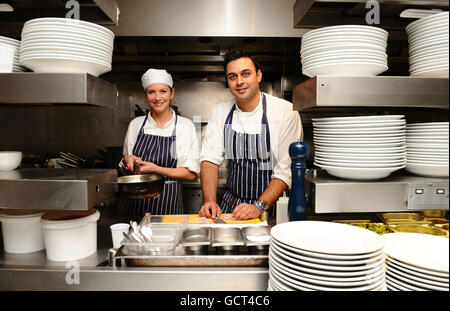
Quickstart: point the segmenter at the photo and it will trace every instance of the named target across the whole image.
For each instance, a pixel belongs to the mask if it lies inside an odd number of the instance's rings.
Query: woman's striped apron
[[[182,188],[181,181],[166,177],[164,187],[161,193],[157,196],[152,198],[137,200],[121,200],[119,203],[119,210],[118,214],[122,216],[133,216],[142,217],[147,211],[154,215],[175,214],[183,214]],[[177,164],[176,139],[177,114],[175,117],[175,123],[172,135],[167,137],[148,134],[144,134],[144,125],[147,121],[148,113],[140,129],[133,151],[133,155],[141,157],[143,161],[152,162],[159,166],[165,167],[176,168]]]
[[[232,128],[233,113],[235,109],[234,104],[228,115],[224,127],[224,138],[225,154],[226,158],[230,160],[227,182],[227,188],[222,199],[220,206],[222,213],[231,213],[237,205],[244,203],[253,204],[264,191],[270,182],[273,169],[276,165],[276,161],[271,153],[270,140],[270,134],[266,112],[266,99],[264,93],[262,96],[263,114],[261,124],[261,134],[248,134],[235,132]]]

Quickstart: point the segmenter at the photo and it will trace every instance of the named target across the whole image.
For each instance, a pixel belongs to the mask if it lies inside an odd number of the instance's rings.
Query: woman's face
[[[155,83],[148,86],[146,90],[146,97],[150,107],[153,112],[158,113],[162,113],[168,110],[171,100],[173,99],[175,90],[170,88],[169,86],[163,83]]]

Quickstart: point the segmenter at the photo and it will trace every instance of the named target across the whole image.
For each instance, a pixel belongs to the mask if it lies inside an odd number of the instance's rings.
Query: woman
[[[129,125],[125,139],[123,150],[124,156],[119,166],[132,175],[134,162],[139,165],[141,174],[150,173],[155,173],[165,176],[165,184],[161,193],[157,196],[152,198],[139,200],[122,200],[119,205],[119,214],[125,216],[143,216],[147,211],[154,215],[171,214],[183,214],[183,208],[181,180],[194,180],[200,172],[199,163],[198,144],[194,125],[192,121],[177,115],[170,105],[175,93],[172,77],[166,70],[150,69],[142,76],[142,85],[145,91],[147,101],[150,107],[150,111],[147,115],[138,117],[132,120]]]

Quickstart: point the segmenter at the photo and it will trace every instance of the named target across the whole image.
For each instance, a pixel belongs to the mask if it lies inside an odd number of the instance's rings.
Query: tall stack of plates
[[[387,70],[388,66],[386,49],[387,45],[388,32],[380,28],[371,26],[357,25],[342,25],[320,28],[308,32],[302,37],[301,50],[301,55],[302,71],[304,75],[311,77],[319,75],[371,76],[375,76]]]
[[[436,177],[449,177],[449,122],[430,122],[428,123],[423,123],[407,124],[406,136],[407,154],[407,159],[406,170],[412,173],[425,176]]]
[[[428,77],[434,77],[449,78],[449,11],[425,17],[413,22],[406,27],[406,31],[408,35],[410,72],[411,76]]]
[[[412,233],[390,233],[381,236],[383,241],[386,258],[386,281],[387,289],[393,291],[449,291],[449,242],[448,238],[426,234]]]
[[[38,18],[26,22],[22,30],[22,39],[20,51],[20,63],[36,72],[55,73],[87,73],[98,76],[111,70],[111,66],[113,50],[114,34],[108,29],[102,26],[92,23],[84,21],[62,18]]]
[[[20,53],[20,48],[21,42],[18,40],[2,36],[0,36],[0,43],[12,46],[15,48],[15,53],[13,67],[13,72],[21,72],[26,71],[28,70],[24,67],[20,65],[20,61],[19,57]]]
[[[379,235],[371,231],[354,226],[330,222],[312,221],[296,221],[279,224],[271,228],[271,239],[269,251],[269,278],[268,289],[278,291],[291,291],[296,290],[311,291],[315,290],[330,291],[368,291],[385,290],[385,263],[383,245]]]
[[[386,115],[384,116],[338,117],[313,119],[313,138],[315,151],[314,164],[324,169],[331,175],[346,179],[369,180],[385,178],[395,171],[404,168],[406,164],[405,128],[406,122],[403,115]]]

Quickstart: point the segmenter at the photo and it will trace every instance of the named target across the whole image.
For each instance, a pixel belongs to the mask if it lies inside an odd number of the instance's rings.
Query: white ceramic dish
[[[399,127],[404,128],[402,127],[406,124],[405,120],[394,120],[390,121],[390,120],[381,122],[377,120],[369,120],[365,121],[357,121],[351,122],[353,121],[343,122],[313,122],[313,126],[319,128],[324,129],[331,128],[335,129],[336,128],[354,128],[363,129],[382,128]]]
[[[407,156],[410,157],[424,158],[435,159],[442,159],[447,160],[449,159],[449,155],[448,154],[440,155],[432,154],[428,154],[412,152],[407,152]]]
[[[334,160],[329,160],[329,161],[314,159],[314,164],[318,166],[330,166],[342,168],[360,168],[358,169],[367,168],[388,168],[397,167],[403,165],[405,165],[406,161],[407,160],[396,161],[398,162],[384,163],[374,163],[358,162],[354,161],[353,163],[345,162]]]
[[[308,43],[312,42],[316,42],[318,40],[329,40],[345,38],[350,39],[370,39],[377,42],[381,43],[387,41],[385,37],[381,35],[377,34],[363,33],[341,32],[336,32],[332,33],[327,33],[319,34],[312,36],[305,37],[305,34],[302,38],[302,42]]]
[[[423,27],[427,27],[430,23],[432,24],[438,21],[439,22],[443,20],[448,20],[449,16],[448,11],[445,11],[445,12],[434,14],[427,17],[421,18],[411,23],[406,26],[406,31],[409,32],[414,31],[419,28]]]
[[[446,69],[440,69],[423,71],[421,72],[411,73],[411,76],[421,77],[438,78],[449,78],[449,70],[448,68]]]
[[[42,45],[63,46],[67,46],[71,47],[76,46],[80,47],[80,46],[89,48],[97,51],[101,51],[110,55],[113,51],[113,46],[107,46],[106,44],[102,44],[96,41],[91,41],[72,38],[68,39],[52,39],[46,37],[45,40],[39,39],[28,39],[25,46],[34,47],[37,45]]]
[[[406,170],[414,174],[421,175],[421,176],[438,177],[449,177],[449,166],[447,165],[424,164],[419,164],[408,162],[406,166]]]
[[[313,221],[291,221],[293,222],[281,223],[271,228],[271,234],[275,239],[293,247],[314,252],[328,254],[349,255],[353,255],[371,253],[381,250],[383,246],[382,242],[377,234],[365,229],[349,225],[329,222]]]
[[[400,153],[393,153],[389,154],[389,153],[384,154],[364,153],[337,153],[327,152],[315,151],[315,156],[324,158],[333,159],[338,159],[357,160],[361,159],[370,160],[370,159],[375,160],[385,160],[402,159],[406,159],[407,154],[406,152]]]
[[[382,133],[355,133],[355,130],[351,131],[349,131],[344,133],[340,133],[332,134],[326,133],[314,132],[314,138],[321,139],[352,139],[350,140],[357,139],[369,139],[369,140],[373,139],[378,140],[376,139],[391,138],[405,138],[405,134],[404,132]]]
[[[323,61],[323,62],[327,61],[342,60],[359,60],[363,61],[368,60],[374,60],[384,62],[387,58],[387,53],[373,52],[374,53],[369,52],[365,52],[355,53],[351,54],[347,52],[341,53],[343,52],[328,52],[326,53],[320,53],[306,56],[302,55],[301,58],[302,63],[305,67],[309,63],[316,63],[319,61]]]
[[[364,53],[370,51],[381,53],[386,53],[386,49],[382,46],[378,45],[360,44],[355,47],[351,45],[331,45],[319,47],[305,48],[301,50],[301,57],[306,57],[314,55],[318,55],[322,53],[330,54],[339,53],[345,53],[349,55]]]
[[[326,49],[328,50],[334,47],[338,49],[351,48],[355,49],[356,48],[364,49],[367,48],[374,50],[379,50],[386,51],[387,42],[373,42],[369,40],[347,39],[346,40],[340,39],[334,39],[332,40],[311,42],[309,43],[302,43],[300,49],[300,54],[314,50],[319,49]]]
[[[353,148],[337,147],[315,146],[315,151],[327,152],[336,153],[343,153],[347,154],[349,153],[356,154],[354,153],[363,154],[380,154],[397,152],[402,153],[406,151],[406,146],[383,147]]]
[[[428,122],[424,123],[408,123],[407,126],[408,130],[411,129],[416,129],[414,130],[423,129],[444,129],[448,130],[449,128],[449,122]]]
[[[348,62],[343,64],[330,64],[318,66],[316,67],[304,68],[302,72],[305,75],[312,78],[318,75],[330,75],[353,76],[376,76],[388,70],[387,66],[381,63],[378,64],[360,63],[361,64]]]
[[[73,46],[65,45],[56,45],[50,44],[48,45],[36,45],[32,46],[28,45],[24,45],[21,49],[21,54],[25,55],[41,53],[46,53],[50,54],[57,53],[67,53],[76,55],[80,55],[90,57],[101,59],[111,62],[112,58],[112,53],[103,52],[102,50],[91,49],[85,46],[79,45],[71,45]]]
[[[386,256],[386,263],[397,268],[401,268],[405,269],[409,273],[417,273],[419,277],[420,276],[428,279],[446,283],[448,283],[449,279],[449,274],[444,272],[433,271],[428,269],[421,268],[398,260],[389,256]]]
[[[408,149],[411,148],[415,149],[414,148],[422,150],[439,150],[439,152],[447,152],[449,148],[449,144],[436,144],[438,143],[430,144],[425,143],[420,144],[416,143],[408,143],[407,141],[406,145]]]
[[[100,64],[96,62],[86,61],[82,59],[77,60],[68,58],[47,57],[49,58],[41,57],[35,57],[37,58],[21,59],[21,65],[31,69],[35,72],[50,73],[88,73],[93,75],[97,77],[111,70],[111,66]]]
[[[399,280],[397,275],[390,273],[392,272],[387,271],[386,274],[386,279],[389,279],[390,281],[395,283],[397,287],[401,289],[401,291],[428,291],[427,289],[414,286],[407,283],[401,280]]]
[[[299,290],[312,290],[331,291],[329,290],[336,291],[362,291],[373,290],[380,287],[384,281],[384,277],[379,279],[375,279],[373,283],[369,285],[345,288],[333,287],[320,286],[312,284],[308,282],[303,282],[291,277],[287,274],[283,273],[283,271],[273,270],[272,271],[273,274],[285,283],[286,283],[290,286],[295,288]]]
[[[20,151],[0,151],[0,170],[8,171],[17,169],[18,168],[22,161],[22,152]]]
[[[398,159],[380,159],[354,158],[340,159],[325,157],[321,157],[315,154],[314,161],[319,164],[332,165],[350,167],[381,167],[398,166],[404,164],[406,161],[406,157]]]
[[[387,264],[387,270],[391,272],[392,274],[396,275],[398,279],[402,279],[406,282],[415,285],[431,290],[445,290],[449,291],[448,283],[439,282],[430,280],[427,279],[422,277],[418,277],[412,274],[407,273],[389,264]]]
[[[448,144],[448,140],[446,139],[424,139],[414,138],[405,139],[407,140],[405,141],[409,144]]]
[[[400,261],[419,268],[449,274],[449,242],[448,238],[426,234],[412,233],[389,233],[387,234],[381,235],[382,241],[386,255]]]
[[[326,170],[330,175],[341,178],[345,179],[356,180],[373,180],[380,179],[384,178],[388,176],[392,173],[396,171],[406,167],[406,165],[402,165],[397,167],[387,168],[356,168],[346,167],[346,168],[334,166],[326,165],[316,165]]]
[[[361,122],[372,121],[376,120],[376,122],[381,122],[389,120],[395,120],[404,119],[406,115],[383,115],[379,116],[359,116],[343,117],[339,117],[317,118],[310,119],[314,122],[338,122],[336,123],[345,122]]]
[[[89,40],[93,41],[100,42],[109,46],[113,44],[114,38],[109,37],[98,33],[87,30],[83,30],[57,27],[59,28],[45,27],[40,27],[32,28],[22,29],[22,41],[26,41],[29,38],[35,38],[37,37],[44,38],[47,36],[57,36],[59,37],[64,36],[67,38],[83,36],[87,37]]]
[[[448,156],[449,152],[449,150],[447,149],[441,149],[443,150],[438,149],[434,149],[418,148],[407,148],[407,152],[410,153],[423,155],[427,155],[446,156],[444,157]]]
[[[300,255],[314,258],[319,259],[331,260],[350,261],[352,262],[356,260],[362,260],[376,257],[383,253],[383,249],[378,250],[374,252],[352,255],[343,255],[335,254],[321,253],[305,250],[295,247],[286,244],[276,239],[275,237],[271,236],[271,243],[281,247],[287,250],[291,253],[300,254]]]
[[[366,148],[387,147],[404,146],[405,144],[406,143],[399,141],[401,142],[380,143],[359,143],[357,142],[353,143],[345,142],[347,143],[337,142],[326,142],[326,143],[314,141],[314,146],[317,147],[324,147],[345,148]]]
[[[406,138],[403,136],[399,136],[381,137],[383,138],[377,137],[366,137],[362,138],[354,137],[348,137],[344,136],[342,137],[322,138],[315,135],[313,139],[315,143],[332,143],[355,144],[364,143],[362,144],[377,143],[384,143],[401,142],[405,142]],[[419,141],[415,141],[419,143],[425,143],[421,141]]]
[[[360,25],[339,25],[337,26],[332,26],[324,27],[316,29],[309,31],[303,35],[303,38],[307,37],[306,38],[316,34],[329,33],[339,33],[348,32],[365,33],[363,34],[372,33],[379,34],[383,36],[386,40],[388,36],[388,32],[384,29],[372,26]]]
[[[303,281],[310,284],[314,285],[341,288],[345,288],[358,287],[368,285],[379,282],[384,276],[384,271],[381,270],[375,274],[370,276],[366,276],[362,277],[360,281],[343,281],[344,278],[326,278],[329,279],[335,279],[333,280],[324,280],[316,279],[313,274],[303,273],[284,265],[279,264],[278,261],[272,259],[270,262],[271,270],[279,273],[292,276],[292,278],[299,281]]]

